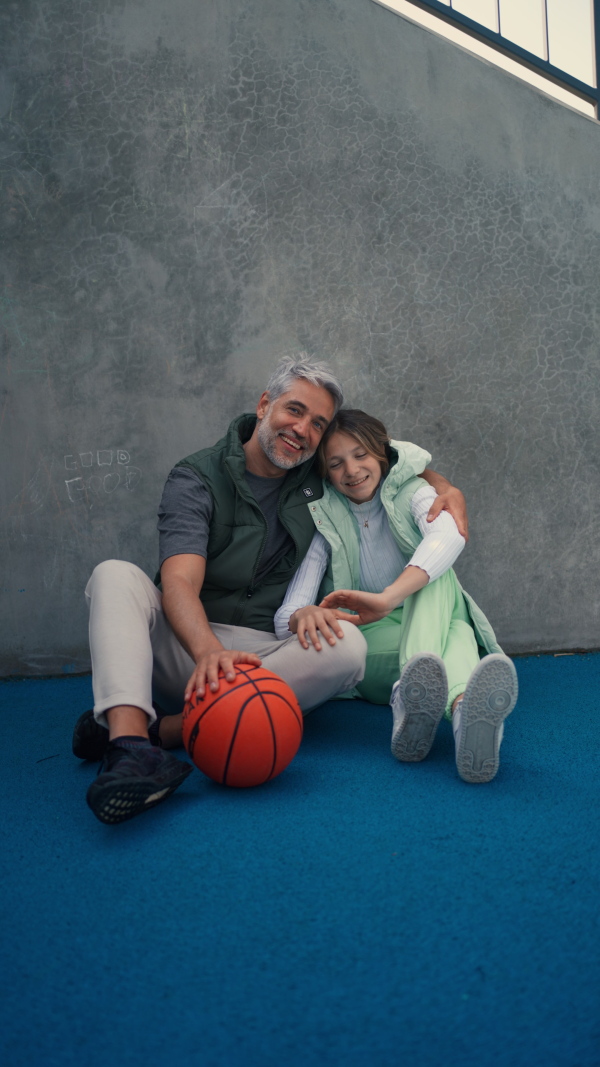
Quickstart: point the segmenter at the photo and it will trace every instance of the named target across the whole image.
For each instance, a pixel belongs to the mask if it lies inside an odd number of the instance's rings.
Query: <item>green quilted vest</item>
[[[295,545],[262,580],[260,585],[255,585],[255,577],[267,534],[266,522],[244,476],[246,464],[242,445],[251,437],[257,416],[246,414],[235,419],[224,438],[211,447],[203,449],[183,459],[176,466],[190,468],[198,474],[212,495],[214,507],[207,550],[206,573],[200,596],[209,621],[248,627],[274,633],[273,616],[283,600],[288,584],[307,551],[315,529],[306,502],[322,497],[322,483],[310,460],[285,474],[278,505],[279,518]]]

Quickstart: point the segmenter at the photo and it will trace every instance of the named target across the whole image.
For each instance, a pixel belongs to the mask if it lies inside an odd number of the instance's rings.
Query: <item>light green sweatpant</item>
[[[479,661],[478,646],[463,596],[453,570],[449,571],[406,599],[403,604],[383,619],[360,627],[367,641],[366,671],[363,679],[355,688],[361,697],[373,703],[388,704],[393,686],[407,662],[415,653],[432,652],[441,657],[446,667],[449,689],[446,717],[450,718],[452,702],[464,691],[470,674]]]

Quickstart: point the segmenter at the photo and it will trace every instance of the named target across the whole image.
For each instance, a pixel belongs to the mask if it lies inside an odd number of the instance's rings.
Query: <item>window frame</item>
[[[524,66],[543,75],[546,79],[566,89],[595,108],[596,120],[600,119],[600,88],[576,78],[567,72],[521,47],[500,34],[488,28],[437,0],[406,0],[410,5],[436,15],[443,21],[461,29],[471,36],[492,47],[497,51],[517,60]],[[600,81],[600,0],[592,0],[593,32],[593,51],[596,81]],[[375,0],[380,6],[387,7],[385,0]]]

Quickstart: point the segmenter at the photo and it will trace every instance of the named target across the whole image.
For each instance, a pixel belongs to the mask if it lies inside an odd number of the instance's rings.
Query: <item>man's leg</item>
[[[183,689],[192,669],[191,661],[176,639],[162,611],[160,593],[138,567],[122,561],[107,561],[95,569],[86,590],[90,611],[90,635],[96,720],[109,728],[110,742],[97,778],[88,791],[88,803],[101,822],[121,822],[158,803],[172,793],[190,772],[192,768],[159,749],[152,748],[148,739],[148,724],[156,718],[152,702],[153,675],[164,683],[166,701],[178,689],[180,709]]]
[[[321,651],[317,652],[311,644],[307,650],[300,645],[296,635],[280,642],[273,634],[241,627],[213,625],[214,632],[225,647],[254,652],[262,658],[263,665],[282,677],[294,692],[304,714],[333,697],[354,687],[363,677],[365,663],[366,643],[359,629],[351,623],[341,622],[344,637],[331,646],[323,640]]]
[[[90,605],[90,641],[94,673],[95,717],[102,723],[112,719],[115,709],[132,708],[143,712],[148,722],[155,720],[152,697],[169,713],[161,723],[161,738],[165,747],[174,747],[180,743],[182,694],[195,664],[176,639],[162,611],[161,594],[138,567],[118,561],[108,561],[96,568],[86,592]],[[224,648],[254,652],[293,689],[303,711],[308,711],[339,693],[352,689],[363,676],[366,642],[356,626],[342,622],[344,637],[331,646],[324,642],[320,653],[311,646],[305,651],[295,636],[281,642],[273,634],[248,628],[219,624],[211,626]]]
[[[133,708],[138,712],[137,721],[144,723],[143,732],[147,736],[147,724],[156,720],[153,695],[168,713],[181,711],[183,690],[194,668],[193,661],[177,640],[162,610],[162,594],[139,568],[128,562],[109,560],[96,567],[85,590],[90,612],[89,631],[93,675],[94,713],[98,722],[107,725],[114,716],[106,711],[121,708]],[[144,719],[139,719],[139,712],[143,713]]]

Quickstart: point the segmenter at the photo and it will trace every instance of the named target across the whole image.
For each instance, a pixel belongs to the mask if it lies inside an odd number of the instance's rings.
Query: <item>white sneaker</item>
[[[391,702],[394,720],[390,752],[400,761],[415,762],[423,760],[429,753],[440,721],[444,713],[448,697],[448,687],[445,667],[441,658],[433,653],[415,654],[407,663],[393,688]]]
[[[493,779],[499,769],[499,750],[503,735],[504,721],[515,706],[518,694],[518,683],[514,663],[506,655],[495,653],[483,658],[471,674],[463,697],[454,711],[452,720],[455,739],[456,765],[461,778],[468,783],[484,783]]]

